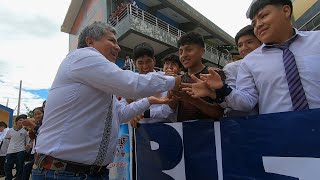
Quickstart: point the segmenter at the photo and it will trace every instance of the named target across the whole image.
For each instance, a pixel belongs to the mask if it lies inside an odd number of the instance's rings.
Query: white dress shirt
[[[237,88],[236,87],[236,82],[238,71],[239,65],[241,64],[242,60],[237,60],[239,61],[235,61],[227,64],[223,69],[224,72],[226,77],[225,82],[227,84],[233,89]]]
[[[5,128],[0,134],[0,142],[2,142],[4,140],[9,129],[10,128]]]
[[[226,97],[226,101],[232,109],[243,111],[250,111],[258,102],[260,114],[274,113],[279,112],[292,111],[292,104],[283,63],[282,50],[275,48],[262,48],[266,45],[264,44],[246,56],[240,65],[236,83],[236,90],[234,90]],[[289,49],[293,52],[299,72],[301,81],[307,98],[310,109],[320,108],[320,47],[320,31],[300,32],[296,30],[298,37],[291,45]]]
[[[6,156],[8,147],[9,145],[9,139],[5,139],[7,133],[9,129],[10,128],[5,128],[0,134],[0,143],[2,144],[0,148],[0,156]]]
[[[49,155],[64,160],[91,165],[96,161],[97,155],[103,151],[107,152],[103,162],[99,165],[107,165],[113,161],[120,121],[119,121],[117,105],[118,101],[114,95],[135,99],[153,95],[162,92],[170,90],[174,87],[175,81],[173,77],[165,76],[161,76],[156,74],[146,75],[140,75],[130,71],[122,70],[115,64],[106,59],[103,55],[93,48],[84,48],[78,49],[68,54],[61,64],[59,68],[54,81],[48,95],[43,123],[39,130],[39,134],[37,138],[36,149],[37,153]],[[106,141],[102,141],[104,133],[105,127],[110,127],[106,120],[112,102],[112,112],[111,132],[107,131],[109,142],[107,145]]]
[[[118,106],[119,112],[119,116],[121,123],[122,121],[126,122],[134,118],[139,115],[144,114],[145,111],[150,110],[150,118],[145,118],[139,121],[141,123],[147,123],[166,122],[170,122],[169,116],[175,112],[166,104],[150,104],[147,98],[144,98],[136,101],[129,104],[125,98],[124,98],[119,101]],[[167,92],[160,93],[162,97],[166,96]]]
[[[232,89],[236,89],[236,82],[240,64],[242,63],[242,60],[238,60],[238,61],[233,62],[226,65],[223,69],[224,72],[226,77],[225,83],[229,85]],[[233,110],[232,108],[228,107],[225,108],[225,115],[228,117],[235,117],[253,115],[257,115],[258,113],[258,108],[256,105],[252,110],[248,112]]]
[[[141,123],[148,123],[165,122],[169,122],[172,118],[169,121],[169,117],[174,111],[166,104],[150,104],[147,98],[139,99],[136,101],[129,104],[125,98],[122,98],[119,103],[119,109],[120,109],[119,113],[119,117],[122,117],[127,123],[127,121],[132,119],[138,115],[142,114],[149,109],[150,111],[150,118],[145,118],[139,121]],[[161,72],[157,72],[155,71],[147,74],[156,74],[163,75],[166,73],[159,71]],[[166,97],[167,95],[167,91],[160,94],[161,97]]]

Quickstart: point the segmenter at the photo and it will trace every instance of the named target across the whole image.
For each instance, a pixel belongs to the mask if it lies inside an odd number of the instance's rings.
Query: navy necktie
[[[292,106],[294,111],[304,110],[309,109],[309,106],[306,98],[304,89],[300,79],[299,72],[296,63],[294,55],[289,49],[290,46],[295,40],[298,36],[296,34],[295,36],[283,44],[277,45],[269,45],[265,47],[270,48],[277,48],[282,50],[283,52],[283,62],[286,74],[286,77],[292,102]]]

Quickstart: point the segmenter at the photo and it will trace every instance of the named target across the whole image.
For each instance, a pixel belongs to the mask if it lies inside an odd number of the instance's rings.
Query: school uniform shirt
[[[260,114],[264,114],[289,111],[293,111],[292,104],[283,63],[283,51],[276,48],[263,48],[267,45],[264,44],[252,52],[245,57],[239,68],[236,84],[236,89],[234,90],[225,98],[228,105],[233,109],[243,111],[250,111],[258,102]],[[306,31],[300,32],[295,29],[298,38],[290,45],[289,49],[294,54],[300,77],[310,109],[320,108],[320,55],[320,31]]]
[[[140,75],[131,71],[122,70],[115,64],[106,59],[102,54],[92,47],[87,47],[70,52],[60,65],[54,81],[48,95],[44,117],[37,137],[36,148],[37,153],[44,154],[64,160],[90,165],[107,165],[113,161],[120,121],[119,121],[116,96],[134,99],[150,96],[155,94],[173,89],[175,82],[174,77],[162,76],[156,74],[144,75]]]
[[[144,114],[144,118],[138,122],[142,123],[148,123],[165,122],[169,122],[171,121],[172,117],[170,115],[175,112],[166,104],[150,104],[147,98],[139,99],[129,104],[125,98],[122,98],[119,103],[119,107],[118,108],[120,109],[119,114],[120,119],[123,119],[127,121],[130,120],[139,115]],[[157,72],[155,71],[147,74],[155,74],[164,75],[164,72]],[[167,95],[167,91],[160,94],[161,97],[166,97]],[[171,119],[169,119],[169,115],[170,117]]]
[[[122,121],[126,122],[134,118],[139,115],[144,114],[144,118],[138,122],[142,123],[147,123],[166,122],[170,122],[169,116],[175,112],[166,104],[150,104],[147,98],[140,99],[129,104],[125,98],[124,98],[119,101],[118,105],[119,113],[119,117]],[[161,93],[162,97],[167,95],[167,92]]]
[[[5,128],[0,134],[0,145],[1,143],[0,152],[0,156],[6,156],[9,143],[9,139],[7,139],[5,138],[7,133],[9,130],[9,128]]]
[[[239,61],[235,61],[226,65],[223,69],[224,72],[226,77],[225,82],[230,87],[233,89],[236,89],[236,83],[239,67],[242,61],[243,60],[237,60]],[[256,105],[251,111],[247,112],[240,111],[234,110],[233,109],[229,107],[225,107],[225,115],[228,117],[237,117],[242,116],[255,115],[259,114],[258,112],[258,108]]]
[[[17,153],[18,152],[25,151],[26,149],[26,139],[28,135],[27,131],[23,128],[22,128],[19,130],[13,129],[15,128],[10,128],[6,135],[5,139],[9,139],[9,145],[7,150],[7,154]]]

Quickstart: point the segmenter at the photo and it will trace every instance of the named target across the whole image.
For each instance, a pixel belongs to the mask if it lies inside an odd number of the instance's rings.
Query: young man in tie
[[[218,75],[212,71],[202,79],[207,83],[199,80],[197,84],[190,85],[186,84],[184,89],[195,97],[208,95],[210,89],[221,89],[229,106],[236,110],[249,111],[258,103],[259,105],[259,113],[263,114],[290,111],[294,111],[320,108],[320,83],[319,79],[320,75],[319,69],[320,65],[320,31],[314,31],[304,32],[299,31],[292,26],[291,19],[293,7],[291,0],[257,0],[252,5],[249,11],[249,17],[252,21],[254,32],[263,45],[251,53],[246,56],[240,66],[237,81],[237,88],[233,90],[226,84],[224,85]],[[210,88],[206,88],[208,84]]]

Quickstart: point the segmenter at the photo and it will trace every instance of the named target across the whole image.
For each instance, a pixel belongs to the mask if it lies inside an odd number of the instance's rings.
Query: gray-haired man
[[[114,95],[135,99],[153,95],[157,93],[174,89],[178,89],[180,82],[180,77],[175,77],[163,76],[155,74],[145,75],[139,75],[133,72],[121,70],[118,66],[114,64],[120,51],[114,28],[101,22],[95,22],[83,30],[79,37],[78,49],[69,53],[63,61],[60,66],[48,95],[46,106],[46,110],[43,121],[37,141],[36,148],[38,155],[36,156],[32,179],[52,179],[59,175],[62,178],[81,178],[86,177],[89,179],[108,179],[108,171],[106,166],[113,161],[119,127],[120,121],[118,115],[117,105],[118,101]]]

